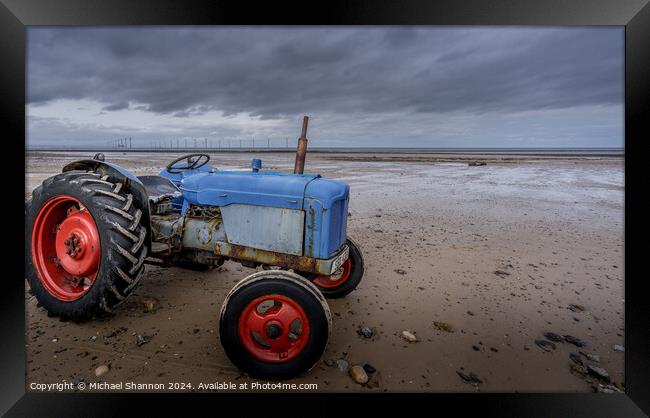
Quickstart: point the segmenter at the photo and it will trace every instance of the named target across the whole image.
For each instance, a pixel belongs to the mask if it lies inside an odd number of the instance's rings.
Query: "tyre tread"
[[[100,231],[104,230],[101,246],[108,246],[106,253],[102,248],[102,254],[108,254],[105,267],[100,264],[99,274],[92,287],[98,286],[97,291],[90,291],[79,299],[71,302],[57,301],[41,284],[30,257],[27,273],[30,289],[36,296],[40,305],[47,309],[49,313],[64,319],[72,319],[79,320],[114,312],[115,308],[125,300],[137,285],[144,271],[143,263],[147,255],[146,237],[148,229],[142,223],[144,208],[138,207],[126,183],[92,171],[80,170],[71,170],[48,178],[32,192],[32,197],[26,202],[26,213],[32,220],[44,202],[57,195],[69,193],[82,198],[86,203],[91,202],[88,207]],[[28,240],[31,246],[31,232]]]

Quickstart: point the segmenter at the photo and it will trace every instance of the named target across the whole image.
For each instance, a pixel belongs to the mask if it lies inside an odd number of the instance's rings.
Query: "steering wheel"
[[[210,155],[201,153],[197,153],[195,154],[188,154],[181,157],[169,163],[166,167],[166,171],[173,174],[181,173],[183,171],[197,169],[207,164],[210,160]],[[173,165],[180,162],[184,160],[187,162],[183,165],[175,166]]]

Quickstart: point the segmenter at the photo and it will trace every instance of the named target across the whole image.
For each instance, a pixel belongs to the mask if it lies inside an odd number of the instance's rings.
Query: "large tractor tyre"
[[[231,290],[224,303],[221,311],[219,325],[221,343],[229,359],[240,369],[252,377],[276,380],[288,379],[309,371],[318,362],[325,350],[331,331],[331,314],[325,299],[314,285],[304,278],[291,272],[276,270],[257,272],[243,280]]]
[[[26,203],[26,276],[31,292],[51,316],[58,316],[62,319],[81,320],[112,312],[135,288],[144,270],[143,264],[147,255],[146,228],[141,221],[144,209],[121,181],[114,181],[93,171],[81,171],[75,170],[62,173],[49,178],[33,191],[32,198]]]
[[[364,262],[362,253],[358,246],[348,237],[346,243],[349,248],[349,257],[335,274],[329,276],[312,274],[305,276],[315,285],[326,298],[333,299],[341,298],[352,292],[359,285],[364,273]]]

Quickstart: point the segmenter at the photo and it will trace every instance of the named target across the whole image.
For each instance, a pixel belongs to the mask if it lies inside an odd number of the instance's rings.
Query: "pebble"
[[[499,276],[503,276],[510,275],[510,273],[506,271],[502,270],[497,270],[493,272],[495,273],[494,274]]]
[[[597,384],[599,385],[593,387],[595,391],[595,392],[602,393],[623,393],[620,389],[615,386],[611,384],[604,385],[602,384]]]
[[[95,374],[98,378],[99,377],[109,372],[109,368],[108,366],[103,364],[103,365],[98,366],[95,370]]]
[[[457,373],[462,380],[466,383],[473,384],[478,384],[483,383],[482,381],[476,373],[472,372],[471,371],[468,375],[460,371],[457,371]]]
[[[95,342],[97,338],[96,334],[95,336],[94,334],[92,337],[91,335],[90,341]]]
[[[343,372],[344,372],[348,371],[349,367],[349,363],[345,360],[344,359],[340,359],[336,361],[336,364],[339,370]]]
[[[600,367],[592,365],[588,365],[587,367],[587,371],[592,375],[596,377],[605,381],[609,381],[609,376],[606,370]]]
[[[372,337],[373,336],[373,332],[372,329],[366,326],[362,326],[357,330],[357,334],[363,337],[368,339]]]
[[[583,361],[581,356],[580,354],[575,352],[571,352],[569,355],[569,358],[575,363],[581,365],[583,365]]]
[[[555,342],[561,342],[565,339],[560,335],[556,334],[552,332],[547,332],[543,334],[548,340]]]
[[[157,302],[155,299],[146,297],[142,299],[142,303],[145,309],[145,313],[148,312],[154,312]]]
[[[405,270],[401,269],[396,269],[394,270],[397,274],[404,275],[407,273]]]
[[[541,348],[545,351],[549,352],[555,349],[556,345],[553,343],[549,341],[545,340],[535,340],[535,344],[539,347]]]
[[[332,367],[336,366],[336,362],[335,361],[331,359],[327,359],[326,361],[325,359],[325,363],[328,367]]]
[[[137,335],[136,338],[136,342],[137,346],[141,346],[145,344],[150,342],[153,338],[153,336],[143,335]]]
[[[433,324],[435,329],[446,332],[453,333],[454,331],[453,327],[449,324],[442,322],[434,321]]]
[[[574,337],[570,335],[564,335],[564,340],[569,343],[578,346],[576,347],[581,347],[585,346],[585,343],[583,341],[576,337]]]
[[[414,334],[407,330],[405,330],[401,332],[401,337],[407,341],[411,343],[417,342],[419,341],[417,337]]]
[[[363,384],[367,383],[369,379],[367,374],[363,367],[358,365],[354,365],[356,366],[351,367],[349,371],[349,373],[351,377],[355,382],[359,384]]]
[[[624,346],[623,346],[616,344],[612,346],[612,349],[617,352],[624,352],[625,350]]]
[[[576,304],[570,304],[568,307],[568,309],[574,312],[581,312],[585,310],[584,306]]]
[[[600,362],[600,356],[596,354],[592,354],[583,352],[581,350],[580,354],[581,354],[586,358],[591,361],[598,363]]]
[[[365,363],[363,366],[364,371],[368,374],[372,374],[376,372],[377,370],[372,365]]]

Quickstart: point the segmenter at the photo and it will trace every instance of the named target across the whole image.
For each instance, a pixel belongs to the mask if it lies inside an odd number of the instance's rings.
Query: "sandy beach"
[[[360,245],[367,265],[364,278],[357,290],[343,299],[328,301],[333,315],[333,331],[322,361],[306,374],[290,382],[318,384],[318,391],[523,392],[591,392],[599,379],[576,371],[570,352],[599,356],[598,366],[607,371],[611,381],[623,389],[624,353],[611,347],[624,344],[624,162],[622,157],[578,157],[439,155],[393,155],[309,153],[305,171],[348,182],[351,187],[349,233]],[[208,273],[148,266],[139,286],[111,319],[74,324],[49,317],[26,291],[27,383],[90,382],[191,383],[195,389],[200,383],[253,381],[239,372],[227,359],[218,340],[218,313],[225,295],[236,282],[255,271],[229,261]],[[93,154],[69,152],[27,152],[25,198],[44,179],[59,172],[65,163]],[[289,153],[210,153],[216,168],[249,169],[251,157],[262,157],[264,169],[291,171],[294,155]],[[141,174],[154,174],[178,154],[106,152],[106,158]],[[336,363],[343,358],[350,366],[369,364],[376,370],[365,387],[355,383]],[[565,339],[545,348],[536,343],[548,332],[581,340],[585,346],[579,347]],[[416,335],[419,341],[411,343],[400,337],[405,329]],[[98,379],[94,372],[99,365],[110,365],[110,371]],[[469,384],[460,375],[476,374],[481,383]],[[151,341],[138,347],[136,335],[152,336]],[[365,325],[374,333],[367,339],[356,331]],[[145,309],[143,300],[154,299],[153,310]],[[468,161],[484,161],[486,166],[469,166]]]

